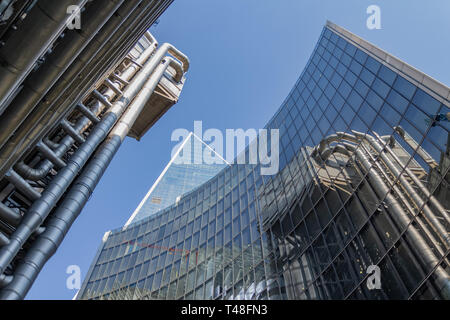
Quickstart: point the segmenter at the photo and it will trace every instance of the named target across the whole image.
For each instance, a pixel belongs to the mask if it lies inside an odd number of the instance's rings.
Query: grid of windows
[[[448,168],[450,163],[448,143],[450,104],[445,98],[440,102],[369,53],[350,42],[329,27],[325,27],[306,67],[289,95],[266,127],[280,129],[280,172],[272,176],[261,176],[258,165],[231,165],[200,187],[183,197],[178,203],[156,215],[110,234],[79,296],[83,299],[155,298],[160,299],[364,299],[449,298],[448,238],[450,201]],[[369,265],[377,265],[381,271],[382,289],[368,290],[366,284]]]
[[[146,217],[150,216],[175,203],[179,197],[201,185],[217,174],[222,169],[227,165],[224,162],[211,164],[200,163],[198,164],[194,163],[195,159],[200,158],[204,152],[206,145],[197,137],[193,133],[189,133],[180,147],[180,149],[173,157],[158,179],[150,189],[147,195],[129,219],[126,225],[136,222]],[[186,154],[189,155],[187,163],[182,162],[181,156],[186,158]]]

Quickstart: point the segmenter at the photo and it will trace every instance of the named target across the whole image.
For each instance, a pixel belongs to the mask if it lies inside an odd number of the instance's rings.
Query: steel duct
[[[105,51],[106,46],[112,50],[118,46],[113,46],[119,36],[125,37],[126,31],[134,26],[135,19],[148,11],[143,12],[139,10],[138,1],[134,1],[130,0],[125,2],[112,17],[85,49],[74,61],[54,87],[47,95],[46,100],[54,102],[49,106],[45,103],[40,103],[23,124],[16,135],[3,148],[0,152],[0,176],[25,152],[26,148],[33,144],[32,140],[39,137],[39,132],[43,132],[43,130],[50,130],[49,123],[58,116],[61,111],[55,112],[51,106],[56,104],[60,110],[70,110],[66,104],[57,100],[68,87],[73,93],[78,88],[79,95],[83,95],[87,88],[82,89],[78,87],[69,86],[74,80],[87,82],[97,78],[91,74],[95,69],[97,74],[103,73],[105,69],[99,69],[89,63],[99,65],[104,59],[113,60],[117,53]],[[87,70],[89,71],[80,78],[78,74],[82,70]],[[149,12],[154,9],[152,5],[147,3],[145,10],[150,7]],[[78,101],[79,98],[71,97],[69,101]],[[126,17],[126,24],[122,23]]]
[[[97,147],[106,137],[111,128],[131,101],[142,88],[147,79],[153,72],[162,59],[156,60],[160,56],[155,54],[144,66],[137,74],[124,92],[121,98],[114,103],[112,107],[103,117],[101,122],[94,127],[87,139],[71,157],[66,166],[59,171],[59,172],[42,193],[40,198],[34,202],[22,220],[20,224],[11,236],[9,244],[0,248],[0,274],[2,274],[32,233],[41,225],[66,190]],[[174,49],[178,55],[184,56],[182,53]]]
[[[386,155],[383,148],[372,136],[361,133],[356,131],[352,131],[358,139],[363,139],[369,142],[369,143],[376,151],[381,157],[383,161],[388,167],[394,176],[399,180],[401,184],[406,190],[416,204],[419,209],[421,208],[426,218],[429,222],[434,230],[440,237],[448,248],[450,244],[449,230],[444,227],[424,201],[406,179],[403,174],[395,165]],[[420,183],[419,187],[425,189],[427,188]],[[443,211],[443,216],[446,217],[447,213]],[[402,162],[398,162],[399,166]]]
[[[0,299],[23,299],[45,263],[56,251],[73,223],[80,213],[124,139],[164,74],[169,65],[173,66],[182,77],[183,73],[180,65],[169,57],[166,57],[147,81],[137,96],[115,126],[106,140],[95,153],[73,185],[64,199],[46,225],[46,230],[36,240],[28,251],[23,260],[16,269],[13,280],[1,291]]]
[[[32,168],[20,161],[15,167],[18,173],[20,173],[24,178],[36,181],[43,178],[50,171],[53,166],[52,162],[47,159],[43,159],[38,165],[37,168]],[[88,114],[90,116],[80,120],[75,124],[74,129],[77,133],[85,129],[89,123],[89,121],[98,123],[97,115],[104,109],[104,104],[96,100],[95,104],[90,108],[93,108],[93,112],[83,105],[76,105],[84,114]],[[69,135],[66,135],[57,146],[53,142],[53,146],[58,157],[60,157],[69,150],[74,142],[73,138]],[[155,41],[153,44],[144,50],[137,60],[141,63],[145,63],[154,51],[158,43]],[[139,69],[134,65],[132,65],[123,71],[122,76],[129,81]],[[114,98],[115,93],[111,90],[108,90],[102,95],[110,99]],[[46,143],[48,143],[49,139],[46,139]]]
[[[337,146],[332,147],[332,152],[336,152],[342,153],[348,156],[354,154],[365,170],[368,174],[369,179],[365,180],[372,186],[379,199],[383,199],[388,207],[392,212],[392,217],[401,229],[405,230],[417,251],[418,255],[421,260],[423,265],[428,272],[433,272],[436,277],[436,283],[441,293],[446,299],[450,299],[450,278],[446,271],[439,265],[439,261],[433,252],[413,225],[410,225],[411,220],[393,195],[391,194],[390,189],[372,166],[369,160],[358,147],[344,142]],[[338,136],[347,137],[353,140],[357,138],[345,133],[338,134],[329,136],[320,142],[320,146],[314,150],[314,153],[321,156],[324,161],[331,152],[322,153],[325,149],[326,141],[335,140]]]

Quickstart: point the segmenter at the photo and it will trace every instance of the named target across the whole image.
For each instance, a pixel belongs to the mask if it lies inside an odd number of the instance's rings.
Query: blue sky
[[[330,20],[378,46],[445,84],[450,86],[450,43],[448,39],[450,28],[450,1],[446,0],[387,0],[383,1],[369,0],[322,0],[318,1],[302,0],[175,0],[151,31],[160,43],[170,42],[188,55],[191,61],[191,67],[179,102],[157,122],[140,142],[127,138],[97,187],[93,195],[57,252],[46,265],[28,294],[27,299],[71,299],[77,291],[66,289],[66,268],[70,265],[80,265],[83,280],[94,257],[105,231],[119,227],[124,224],[168,162],[175,143],[170,141],[171,132],[178,127],[193,130],[193,120],[203,120],[203,130],[214,128],[222,130],[229,128],[262,128],[278,108],[302,71],[313,49],[326,20]],[[373,4],[380,6],[382,30],[369,30],[366,26],[366,8]]]

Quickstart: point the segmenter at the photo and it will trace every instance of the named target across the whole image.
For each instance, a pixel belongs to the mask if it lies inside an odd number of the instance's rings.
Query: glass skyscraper
[[[106,234],[78,295],[78,299],[450,299],[450,282],[448,261],[450,221],[449,165],[450,89],[396,58],[331,22],[327,22],[307,65],[286,99],[265,128],[280,130],[280,169],[277,175],[261,176],[259,165],[232,164],[161,212]],[[381,288],[369,289],[367,283],[373,275],[368,271],[374,266],[379,267]]]
[[[181,196],[199,186],[211,178],[227,165],[226,160],[220,158],[220,156],[191,131],[178,148],[165,168],[131,216],[125,225],[126,226],[132,223],[152,215],[165,208],[177,202]],[[205,149],[210,152],[214,152],[219,161],[212,164],[201,163],[195,159],[202,159]]]

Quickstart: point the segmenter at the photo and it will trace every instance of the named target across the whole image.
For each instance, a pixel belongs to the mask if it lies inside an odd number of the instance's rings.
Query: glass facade
[[[135,222],[152,215],[165,208],[173,204],[184,194],[190,191],[204,183],[214,176],[222,169],[226,166],[225,161],[221,161],[220,156],[216,154],[217,162],[212,164],[201,163],[195,159],[201,159],[206,148],[208,148],[206,144],[191,132],[187,135],[178,149],[168,164],[125,225]],[[209,149],[210,153],[216,151]],[[190,156],[186,158],[186,153]]]
[[[447,98],[428,88],[387,62],[386,55],[378,48],[368,49],[363,40],[330,23],[326,25],[306,67],[285,101],[266,127],[280,130],[280,172],[271,176],[261,176],[259,165],[230,165],[202,185],[184,196],[175,204],[148,218],[109,233],[102,245],[78,295],[79,299],[449,299],[450,282],[448,261],[449,245],[449,157],[450,104]],[[369,290],[367,284],[371,276],[367,271],[372,264],[380,268],[381,289]]]

